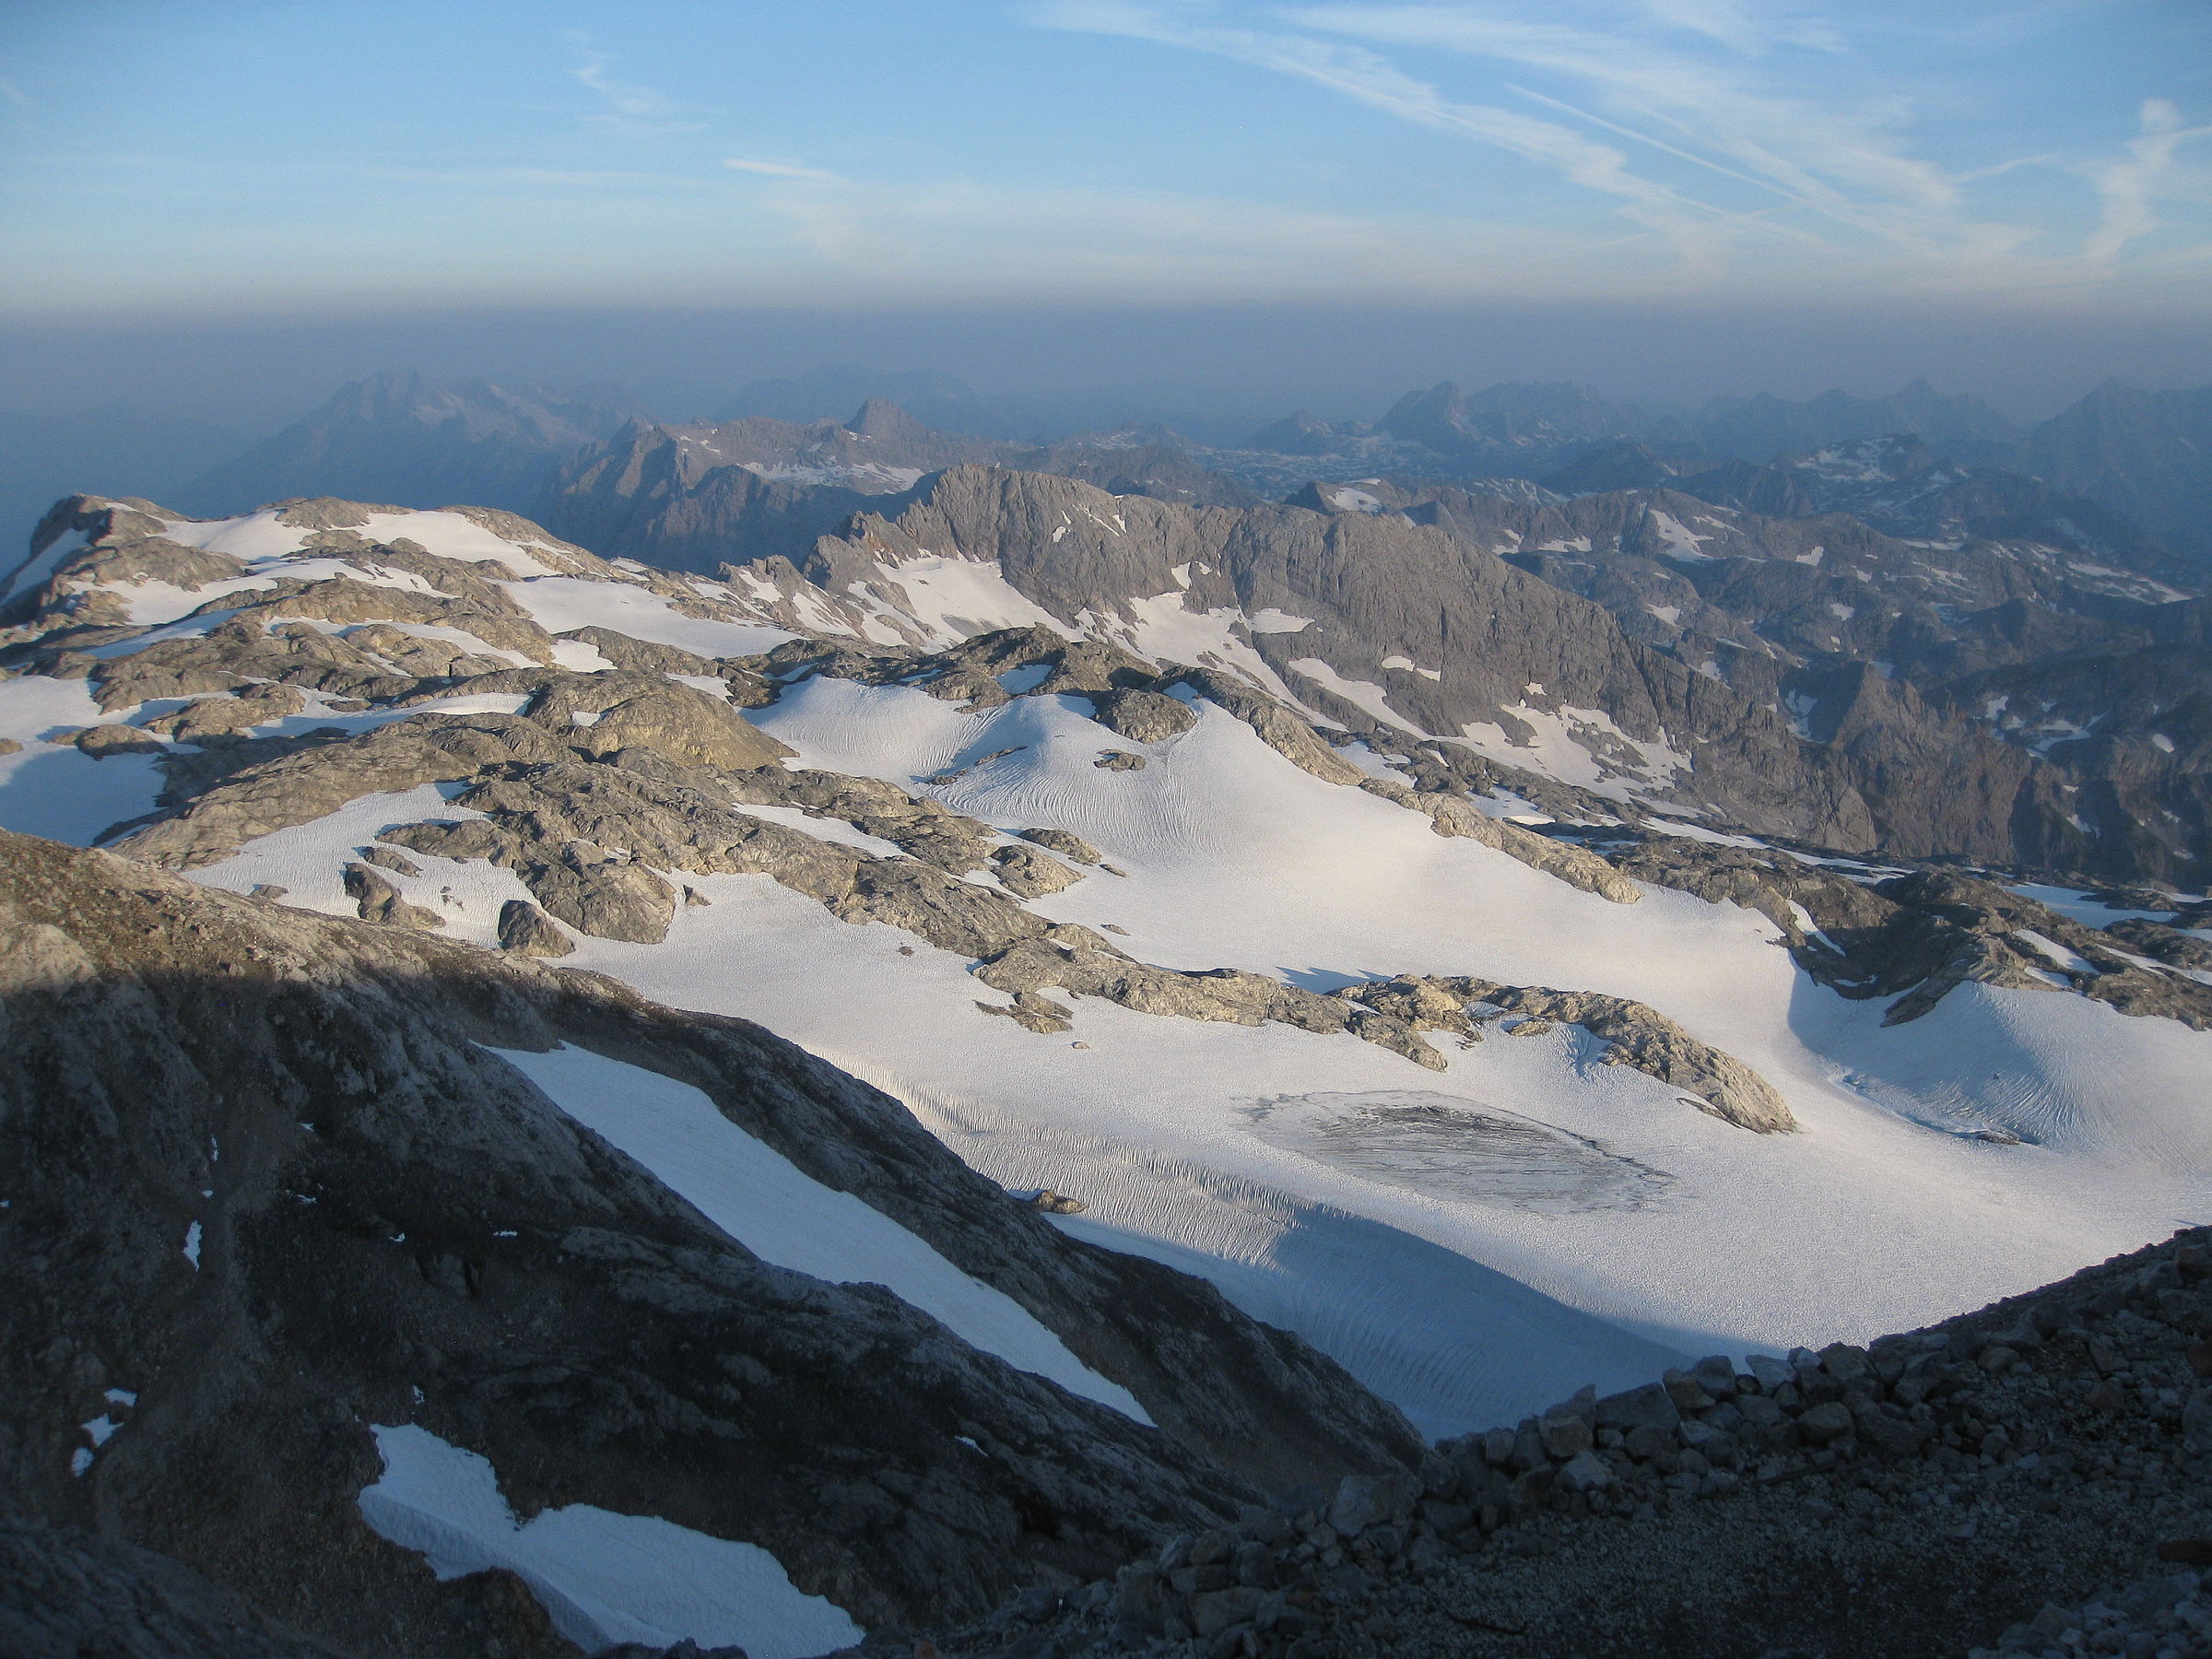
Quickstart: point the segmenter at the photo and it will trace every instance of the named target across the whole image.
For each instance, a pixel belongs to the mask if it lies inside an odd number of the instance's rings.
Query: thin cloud
[[[579,37],[579,44],[584,51],[584,61],[571,73],[573,78],[601,96],[617,112],[625,115],[648,116],[666,113],[670,107],[666,99],[650,88],[616,79],[610,75],[614,60]]]
[[[840,175],[827,171],[795,164],[756,159],[729,158],[721,162],[724,167],[742,172],[771,178],[818,182],[841,182]]]
[[[1456,6],[1334,6],[1304,7],[1293,15],[1306,25],[1390,44],[1436,48],[1546,72],[1580,82],[1605,100],[1613,122],[1637,127],[1637,137],[1660,142],[1642,128],[1655,124],[1692,149],[1704,151],[1758,177],[1814,215],[1855,230],[1933,249],[1947,240],[1981,241],[1956,215],[1957,191],[1940,170],[1902,149],[1907,113],[1891,100],[1819,101],[1766,84],[1749,65],[1671,51],[1653,40],[1543,23],[1526,23]],[[1793,89],[1797,78],[1786,69],[1779,77]]]
[[[571,77],[596,95],[606,107],[601,121],[621,132],[643,135],[701,131],[702,124],[676,119],[681,112],[674,100],[653,88],[617,77],[613,73],[615,59],[598,48],[591,37],[581,30],[570,30],[569,38],[580,54],[579,65],[570,71]]]
[[[1509,0],[1467,4],[1312,4],[1268,8],[1265,29],[1235,23],[1244,7],[1155,0],[1052,0],[1023,14],[1040,27],[1134,37],[1235,58],[1322,85],[1407,122],[1513,152],[1613,201],[1615,212],[1674,241],[1688,264],[1714,268],[1758,244],[1787,242],[1859,265],[1885,259],[1909,280],[1944,285],[2047,280],[2053,263],[2019,253],[2041,229],[1974,212],[1965,186],[2047,158],[2007,159],[1955,176],[1925,154],[1910,103],[1853,60],[1835,32],[1819,19],[1743,0],[1615,0],[1608,27],[1516,16]],[[1453,99],[1382,54],[1397,51],[1449,53],[1527,75],[1498,83],[1504,92],[1544,109],[1548,120]],[[2147,134],[2151,149],[2119,165],[2108,184],[2119,228],[2132,224],[2135,168],[2162,172],[2171,146]]]
[[[2094,270],[2112,271],[2126,244],[2162,228],[2155,204],[2161,182],[2173,169],[2182,142],[2212,134],[2212,126],[2186,126],[2178,109],[2169,100],[2152,98],[2141,105],[2141,134],[2126,147],[2125,158],[2100,170],[2093,176],[2102,208],[2100,225],[2084,241],[2083,258]]]
[[[1434,86],[1408,76],[1373,51],[1296,34],[1268,33],[1190,21],[1191,12],[1097,0],[1061,0],[1031,7],[1027,16],[1041,26],[1075,31],[1124,35],[1225,56],[1302,78],[1411,124],[1492,146],[1557,172],[1572,183],[1614,199],[1616,210],[1632,222],[1666,237],[1688,265],[1707,266],[1714,260],[1716,226],[1759,230],[1757,216],[1724,208],[1636,173],[1622,152],[1568,126],[1500,107],[1452,100]]]

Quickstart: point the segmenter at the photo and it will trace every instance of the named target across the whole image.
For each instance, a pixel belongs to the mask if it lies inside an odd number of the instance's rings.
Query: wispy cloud
[[[1718,227],[1764,233],[1756,214],[1697,199],[1669,183],[1639,175],[1621,151],[1570,126],[1503,107],[1449,100],[1437,86],[1406,74],[1374,51],[1303,34],[1221,26],[1189,8],[1118,3],[1114,0],[1050,0],[1029,9],[1030,20],[1048,28],[1129,36],[1229,57],[1304,79],[1413,124],[1500,148],[1556,173],[1575,185],[1610,198],[1622,218],[1667,240],[1687,265],[1705,266],[1712,260]]]
[[[618,77],[614,72],[616,60],[598,47],[591,36],[581,30],[571,30],[568,37],[581,56],[577,66],[571,70],[571,77],[597,95],[604,107],[600,120],[606,124],[629,134],[648,135],[704,130],[700,123],[680,119],[682,112],[675,100],[654,88]]]
[[[1021,15],[1041,28],[1137,38],[1235,59],[1314,84],[1413,124],[1514,154],[1571,186],[1532,216],[1561,221],[1581,193],[1593,193],[1630,223],[1669,241],[1688,268],[1715,272],[1793,242],[1806,255],[1922,287],[2043,286],[2111,273],[2132,243],[2159,228],[2155,202],[2181,191],[2175,152],[2202,133],[2162,99],[2144,104],[2142,130],[2117,159],[2088,161],[2039,152],[1947,169],[1931,145],[1922,114],[1842,29],[1782,0],[1569,0],[1393,4],[1342,0],[1266,5],[1255,0],[1034,0]],[[2101,202],[2101,220],[2072,255],[2050,250],[2082,234],[2047,191],[2032,223],[2018,190],[2000,199],[1973,188],[2025,167],[2055,167],[2089,177]],[[1446,92],[1441,82],[1453,65],[1488,79],[1488,102]]]
[[[0,102],[7,107],[11,119],[18,125],[28,127],[32,124],[32,116],[37,108],[35,101],[8,80],[0,79]]]
[[[2127,146],[2124,157],[2095,172],[2094,179],[2102,209],[2100,223],[2085,242],[2085,259],[2094,269],[2112,270],[2127,244],[2161,228],[2156,204],[2161,183],[2173,172],[2182,143],[2212,135],[2212,125],[2186,126],[2178,109],[2168,100],[2153,98],[2141,106],[2141,134]]]
[[[731,158],[723,159],[723,167],[742,172],[776,179],[818,182],[841,182],[839,174],[819,169],[768,159]]]

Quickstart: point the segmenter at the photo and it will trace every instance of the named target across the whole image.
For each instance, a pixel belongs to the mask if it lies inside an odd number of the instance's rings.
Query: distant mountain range
[[[1929,462],[1978,470],[1983,491],[2035,493],[1995,474],[2036,478],[2108,514],[2096,535],[2125,536],[2108,518],[2118,513],[2194,562],[2212,558],[2212,388],[2147,394],[2109,383],[2033,429],[2017,428],[1979,397],[1939,393],[1922,381],[1876,400],[1835,391],[1801,402],[1771,395],[1716,399],[1691,416],[1652,414],[1575,383],[1503,383],[1470,393],[1449,382],[1404,395],[1375,422],[1329,421],[1300,410],[1241,437],[1106,395],[1053,400],[984,396],[951,376],[927,371],[884,373],[845,364],[794,378],[749,382],[704,422],[660,422],[618,387],[443,382],[395,371],[346,386],[326,404],[243,454],[167,486],[166,496],[198,512],[233,512],[281,499],[331,494],[426,508],[461,500],[525,511],[619,453],[648,470],[681,448],[697,472],[717,456],[767,480],[878,492],[893,477],[968,461],[1058,473],[1120,492],[1227,506],[1288,494],[1308,482],[1531,480],[1565,494],[1702,477],[1721,489],[1783,488],[1762,510],[1789,514],[1784,478],[1722,480],[1729,465],[1753,468],[1871,438],[1915,438]],[[1826,510],[1857,511],[1823,486]],[[78,433],[78,448],[97,455],[101,444]],[[120,427],[107,447],[131,448]]]
[[[299,496],[341,494],[425,507],[460,500],[506,508],[527,507],[551,467],[587,445],[606,440],[645,411],[611,384],[562,391],[534,383],[511,388],[482,381],[446,384],[410,371],[389,371],[346,386],[321,406],[236,458],[200,474],[174,492],[188,511],[222,511],[226,502],[255,504]]]

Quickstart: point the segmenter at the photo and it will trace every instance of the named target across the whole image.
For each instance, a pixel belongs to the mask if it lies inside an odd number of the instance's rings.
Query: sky
[[[1920,341],[1954,380],[2028,400],[2103,376],[2212,375],[2212,7],[2200,0],[1471,0],[1459,4],[1258,4],[1252,0],[13,0],[0,18],[0,351],[15,405],[45,380],[132,375],[126,344],[168,343],[173,370],[229,348],[279,376],[449,336],[516,337],[510,355],[622,377],[621,341],[651,336],[671,363],[703,329],[760,373],[853,357],[841,335],[873,345],[882,365],[1130,383],[1222,375],[1270,393],[1299,349],[1348,395],[1364,351],[1414,366],[1512,335],[1530,349],[1492,353],[1501,371],[1632,383],[1640,333],[1676,331],[1646,394],[1747,336],[1743,371],[1803,381],[1889,375]],[[1085,347],[1055,366],[1025,341],[1055,316]],[[1202,365],[1177,340],[1248,341]]]

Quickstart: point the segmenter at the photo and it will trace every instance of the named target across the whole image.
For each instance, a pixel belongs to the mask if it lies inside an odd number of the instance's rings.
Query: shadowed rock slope
[[[1079,1593],[1027,1594],[979,1627],[939,1639],[956,1659],[1144,1653],[1164,1659],[1237,1653],[1283,1659],[1860,1659],[2112,1653],[2189,1659],[2212,1652],[2212,1230],[2196,1228],[2051,1286],[1920,1331],[1735,1363],[1720,1356],[1603,1400],[1586,1391],[1524,1422],[1441,1443],[1417,1477],[1354,1477],[1241,1513],[1237,1526],[1185,1535]]]
[[[1210,1287],[1150,1263],[1079,1245],[959,1162],[889,1099],[741,1020],[669,1012],[601,978],[207,890],[108,855],[0,836],[0,1511],[57,1583],[132,1573],[40,1528],[73,1527],[176,1559],[286,1634],[351,1654],[552,1654],[571,1652],[503,1574],[437,1583],[421,1558],[372,1534],[355,1501],[380,1469],[370,1425],[414,1424],[490,1460],[516,1512],[584,1502],[767,1547],[805,1592],[828,1596],[865,1625],[971,1616],[1026,1583],[1083,1581],[1170,1530],[1217,1524],[1265,1488],[1407,1465],[1418,1445],[1402,1419],[1301,1343],[1234,1312]],[[1031,1313],[1092,1370],[1132,1391],[1161,1428],[1152,1428],[976,1349],[879,1286],[828,1283],[762,1262],[480,1045],[542,1051],[564,1041],[697,1087],[735,1124],[825,1185],[856,1195]]]

